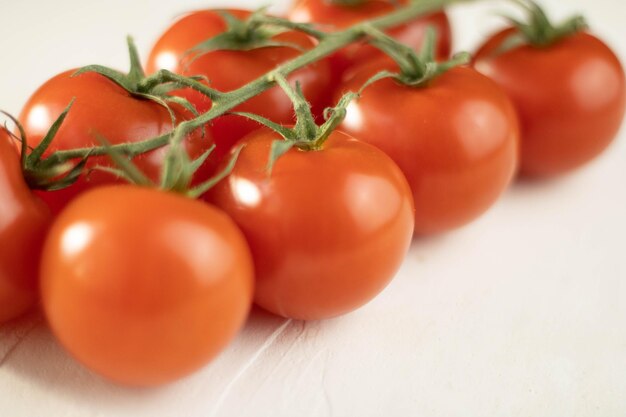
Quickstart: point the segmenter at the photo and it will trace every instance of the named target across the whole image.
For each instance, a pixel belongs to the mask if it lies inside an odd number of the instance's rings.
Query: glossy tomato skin
[[[42,244],[51,219],[50,213],[43,203],[29,190],[23,178],[18,154],[14,147],[13,141],[4,128],[0,128],[0,324],[18,317],[33,307],[37,303],[38,284],[37,284],[39,260]]]
[[[341,128],[358,139],[374,145],[389,155],[404,172],[411,187],[415,203],[415,231],[418,236],[445,232],[467,224],[485,212],[497,199],[509,185],[516,171],[519,129],[514,109],[509,99],[492,81],[470,68],[459,67],[451,70],[422,87],[407,87],[389,79],[378,82],[369,87],[358,101],[352,102]],[[365,66],[354,74],[354,78],[344,84],[346,90],[357,88],[374,73],[384,69],[393,69],[385,61]]]
[[[275,133],[262,129],[245,138],[244,147],[233,173],[205,197],[230,214],[242,229],[251,247],[256,269],[256,304],[275,314],[294,319],[311,320],[325,319],[347,313],[365,304],[380,292],[395,275],[410,245],[413,225],[413,209],[408,184],[397,166],[383,153],[340,132],[333,133],[321,150],[308,152],[292,149],[278,160],[270,175],[266,169],[271,143],[279,138]]]
[[[271,47],[245,51],[216,51],[205,54],[192,62],[185,54],[200,43],[226,31],[226,24],[222,15],[216,10],[204,10],[187,14],[175,23],[161,36],[150,53],[147,65],[148,72],[153,73],[162,68],[185,75],[203,75],[209,79],[211,87],[224,92],[232,91],[264,75],[278,66],[300,55],[302,51],[289,47]],[[326,105],[331,74],[328,62],[322,61],[298,70],[287,78],[293,83],[299,81],[305,95],[312,105],[315,113],[321,115]],[[294,124],[294,120],[292,103],[278,86],[238,106],[235,110],[259,114],[281,124]],[[255,122],[232,115],[219,118],[213,121],[211,129],[216,140],[217,148],[215,152],[216,158],[227,154],[235,142],[259,127]],[[291,31],[275,36],[275,40],[297,45],[304,50],[310,49],[315,45],[315,41],[305,34]],[[175,93],[188,99],[195,105],[199,112],[206,112],[213,105],[206,97],[192,90],[184,90]],[[239,19],[246,19],[251,12],[240,10],[227,10]]]
[[[343,29],[363,21],[375,18],[393,11],[396,6],[389,0],[365,0],[360,4],[351,6],[334,4],[327,0],[298,0],[294,5],[289,15],[293,20],[303,22],[312,22],[327,26],[330,30],[335,29]],[[389,34],[399,41],[417,50],[422,48],[427,28],[431,27],[436,30],[437,38],[436,54],[438,59],[442,60],[450,57],[452,36],[450,23],[445,12],[439,11],[388,31]],[[350,69],[380,57],[382,53],[374,47],[361,45],[355,45],[344,49],[330,57],[336,82],[340,82],[344,73]],[[409,0],[400,0],[399,4],[403,5],[407,4]]]
[[[495,53],[504,40],[513,33],[513,28],[494,35],[478,52],[475,59],[475,67],[498,83],[511,98],[515,105],[520,118],[522,134],[521,141],[521,173],[531,177],[550,177],[566,173],[583,165],[598,156],[615,138],[623,121],[626,98],[626,91],[624,71],[617,57],[602,41],[587,33],[579,33],[564,39],[549,47],[541,48],[525,45],[503,53]]]
[[[200,368],[221,351],[243,325],[251,304],[253,291],[253,268],[249,250],[240,231],[224,213],[204,203],[159,191],[128,186],[109,186],[92,190],[73,201],[56,220],[44,248],[41,273],[42,297],[47,318],[58,339],[79,361],[100,374],[120,383],[133,386],[155,386],[178,379]]]
[[[74,97],[75,102],[50,147],[48,154],[54,151],[81,148],[101,145],[97,135],[102,135],[111,145],[145,140],[162,135],[172,130],[171,117],[165,108],[154,102],[133,97],[118,85],[101,75],[94,73],[86,73],[73,77],[74,69],[60,74],[46,82],[30,97],[19,118],[24,127],[30,147],[38,145],[47,133],[49,128]],[[82,178],[69,188],[59,191],[39,193],[55,214],[60,212],[71,200],[84,191],[97,186],[124,182],[114,175],[100,171],[91,171],[88,176]],[[162,148],[137,157],[134,161],[138,168],[153,180],[158,180],[166,148]],[[186,145],[191,157],[198,157],[212,146],[213,141],[209,133],[196,132],[188,138]],[[86,166],[87,170],[97,165],[115,166],[109,157],[96,157],[90,159]],[[190,114],[173,105],[177,120],[189,119]],[[198,180],[208,177],[209,173],[201,170],[198,174]]]

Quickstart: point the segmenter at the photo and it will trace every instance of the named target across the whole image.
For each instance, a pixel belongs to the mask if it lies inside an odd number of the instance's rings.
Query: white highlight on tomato
[[[581,106],[585,107],[591,111],[595,111],[611,105],[610,103],[614,102],[615,96],[619,93],[617,89],[606,88],[606,86],[619,85],[619,78],[623,76],[608,62],[601,59],[594,59],[579,66],[574,73],[570,82],[577,101]]]
[[[243,178],[231,177],[232,188],[235,192],[238,202],[246,206],[251,207],[255,207],[260,203],[261,199],[261,195],[260,191],[256,185],[250,181]]]
[[[461,145],[464,145],[464,151],[471,159],[486,158],[499,147],[502,139],[511,135],[515,134],[515,130],[511,128],[510,124],[504,111],[490,102],[476,99],[463,104],[460,110],[454,119],[450,121],[450,125],[457,129]]]
[[[50,115],[48,111],[45,106],[37,105],[33,107],[28,116],[27,124],[28,124],[30,128],[34,130],[47,131],[52,123],[50,119]]]
[[[72,256],[79,253],[88,246],[93,238],[94,234],[93,228],[88,223],[78,223],[68,228],[62,237],[62,246],[64,254]]]
[[[290,17],[292,21],[304,23],[309,22],[312,20],[310,13],[306,10],[298,9],[292,13]]]
[[[352,174],[346,183],[346,194],[347,198],[345,202],[355,222],[361,226],[358,227],[373,233],[382,229],[385,225],[393,222],[396,213],[400,212],[403,201],[394,187],[387,181],[378,177],[361,174]],[[381,201],[385,201],[385,204],[380,204]]]
[[[178,65],[179,61],[177,56],[170,52],[165,52],[158,55],[156,60],[157,68],[162,69],[168,70],[173,72],[177,70]]]
[[[357,102],[353,101],[348,105],[347,110],[346,116],[343,122],[346,127],[352,130],[358,130],[362,125],[364,120],[362,111],[359,106]]]

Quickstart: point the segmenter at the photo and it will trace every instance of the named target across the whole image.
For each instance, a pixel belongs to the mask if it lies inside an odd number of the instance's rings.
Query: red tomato
[[[264,75],[278,66],[298,56],[301,52],[296,49],[288,47],[269,47],[247,51],[216,51],[208,53],[191,62],[185,53],[200,43],[226,31],[226,24],[222,15],[216,10],[205,10],[188,14],[176,22],[163,34],[154,47],[149,57],[147,70],[151,73],[164,69],[185,75],[205,75],[210,81],[210,86],[224,92],[232,91]],[[321,114],[326,106],[330,80],[330,68],[326,62],[319,62],[297,71],[288,77],[292,84],[299,80],[305,95],[312,105],[316,114]],[[276,87],[238,106],[235,110],[255,113],[282,124],[291,124],[295,123],[292,103],[280,88]],[[255,122],[236,116],[224,116],[212,121],[212,131],[217,144],[216,158],[225,155],[237,141],[259,127]],[[295,44],[306,50],[312,48],[316,42],[308,36],[298,32],[287,32],[274,37],[275,40]],[[192,90],[185,90],[176,93],[189,99],[200,112],[206,112],[211,106],[211,102],[204,96]],[[246,19],[251,12],[239,10],[227,10],[239,19]]]
[[[112,144],[118,144],[145,140],[162,135],[172,130],[171,118],[167,110],[155,102],[134,97],[116,84],[103,76],[95,73],[85,73],[75,77],[70,76],[76,71],[67,71],[53,78],[47,82],[29,99],[19,118],[25,129],[29,145],[34,146],[38,145],[44,137],[53,123],[72,99],[76,99],[68,115],[56,136],[48,152],[95,146],[101,145],[96,134],[102,135]],[[68,202],[87,189],[100,185],[124,182],[113,175],[100,171],[93,171],[69,188],[60,191],[46,192],[40,194],[54,212],[59,212]],[[162,148],[137,157],[133,162],[151,179],[158,181],[166,148]],[[187,143],[187,149],[192,157],[198,157],[214,143],[208,133],[203,138],[200,131],[193,134]],[[109,157],[91,158],[87,165],[88,170],[96,165],[114,166]],[[178,119],[183,120],[191,116],[188,112],[184,112],[177,107],[173,106]],[[199,172],[199,179],[208,177],[208,173]]]
[[[50,220],[50,215],[45,205],[34,196],[28,188],[23,178],[19,159],[12,140],[4,129],[0,127],[0,324],[16,318],[34,306],[36,302],[38,289],[37,280],[40,252]]]
[[[395,7],[392,0],[365,0],[355,5],[345,5],[333,4],[331,0],[298,0],[290,12],[290,19],[301,22],[313,22],[328,26],[332,29],[343,29],[363,21],[375,18],[393,11]],[[452,37],[450,23],[445,12],[441,11],[416,20],[388,31],[389,34],[399,41],[417,50],[422,48],[427,28],[432,26],[437,32],[437,59],[446,59],[450,54]],[[331,60],[334,74],[338,83],[342,75],[349,69],[364,63],[380,56],[382,53],[372,46],[353,45],[332,56]],[[408,4],[409,0],[401,0],[396,2],[403,5]]]
[[[76,358],[91,369],[115,381],[128,385],[153,386],[172,381],[197,370],[224,348],[244,323],[251,304],[253,291],[253,268],[249,250],[241,233],[225,214],[204,203],[161,191],[129,186],[100,187],[79,197],[63,211],[53,226],[44,248],[41,273],[42,297],[46,315],[55,334]]]
[[[271,174],[266,170],[271,143],[280,138],[273,132],[263,129],[243,139],[245,144],[233,173],[206,196],[233,217],[243,231],[250,244],[256,268],[257,286],[255,300],[258,305],[276,314],[295,319],[314,320],[334,317],[351,311],[363,305],[383,290],[396,273],[410,245],[413,225],[413,209],[409,189],[401,172],[389,158],[377,149],[338,132],[332,134],[321,150],[308,152],[292,149],[278,159]]]
[[[598,156],[614,139],[622,123],[626,100],[626,93],[624,71],[617,57],[603,42],[587,33],[579,33],[561,40],[548,47],[521,46],[503,53],[495,52],[506,38],[513,33],[514,29],[508,29],[492,37],[477,53],[475,67],[496,81],[512,99],[517,109],[521,124],[521,170],[523,174],[542,177],[558,175],[573,170]]]
[[[486,211],[510,184],[516,168],[519,132],[514,108],[504,93],[492,81],[471,69],[459,66],[432,80],[428,85],[416,88],[402,85],[390,79],[378,82],[366,89],[361,98],[350,105],[341,129],[361,140],[376,146],[389,155],[402,169],[412,189],[415,205],[415,233],[430,234],[448,231],[468,223]],[[358,89],[373,74],[384,69],[394,69],[385,61],[366,65],[342,86],[346,90]]]

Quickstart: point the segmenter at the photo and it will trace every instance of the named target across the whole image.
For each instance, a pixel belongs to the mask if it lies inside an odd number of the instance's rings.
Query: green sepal
[[[66,162],[60,165],[55,165],[53,169],[45,170],[32,170],[24,171],[24,176],[29,188],[48,191],[56,191],[64,189],[74,184],[84,173],[85,167],[90,157],[86,156],[77,163]]]
[[[299,139],[295,128],[288,128],[272,121],[266,118],[252,113],[240,112],[231,112],[230,114],[236,115],[250,119],[268,128],[276,133],[284,139],[273,141],[271,146],[266,169],[271,173],[274,165],[279,158],[295,146],[300,146],[305,147],[310,144],[308,141]]]
[[[200,114],[190,101],[182,97],[174,96],[167,96],[163,97],[163,101],[167,104],[167,103],[171,103],[180,106],[192,114],[197,118]],[[168,107],[169,109],[169,104]]]
[[[284,47],[294,49],[302,52],[305,50],[300,45],[289,42],[278,41],[273,39],[276,36],[286,32],[291,28],[277,24],[282,20],[266,18],[265,15],[266,8],[262,8],[252,13],[247,19],[243,20],[237,18],[232,14],[224,10],[217,12],[224,18],[227,27],[226,31],[202,42],[196,45],[187,51],[184,56],[189,58],[186,62],[187,66],[191,65],[197,59],[209,53],[217,51],[248,51],[271,47]],[[300,26],[293,23],[292,28]]]
[[[168,75],[167,79],[163,81],[154,77],[146,77],[145,72],[142,67],[138,52],[132,37],[127,38],[127,44],[130,60],[130,70],[128,74],[100,65],[91,65],[83,67],[76,71],[72,76],[73,77],[89,72],[94,72],[103,76],[118,85],[131,95],[136,98],[148,100],[156,103],[165,108],[168,112],[174,128],[177,122],[175,113],[168,103],[175,103],[179,104],[196,116],[200,115],[188,100],[182,99],[169,95],[173,90],[188,87],[180,82],[181,77],[165,70],[158,75]],[[187,78],[188,84],[192,84],[196,81],[205,79],[207,77],[196,76]]]
[[[214,152],[216,148],[215,144],[212,145],[212,146],[199,157],[192,161],[191,160],[190,166],[190,170],[195,173],[199,170],[206,161],[210,155]]]
[[[192,188],[186,193],[188,197],[194,198],[198,198],[204,194],[222,181],[232,173],[240,155],[245,145],[239,145],[234,149],[233,154],[228,163],[226,167],[216,175],[208,180],[197,186]]]
[[[134,94],[136,91],[136,85],[133,84],[129,78],[128,75],[116,70],[100,65],[88,65],[81,68],[74,72],[71,77],[76,77],[89,72],[93,72],[101,75],[107,78],[117,84],[129,93]]]
[[[266,169],[270,176],[278,159],[298,144],[298,141],[294,140],[282,139],[284,140],[277,140],[273,141],[271,145],[270,150],[268,161]]]
[[[324,114],[325,122],[319,129],[317,141],[323,143],[333,131],[335,131],[345,118],[347,114],[347,106],[361,95],[359,93],[349,92],[343,95],[336,106],[325,109]]]
[[[129,52],[130,60],[130,69],[128,74],[128,78],[133,85],[138,86],[142,80],[146,78],[146,75],[142,65],[136,45],[132,37],[127,35],[127,43]]]
[[[575,15],[561,23],[555,25],[549,18],[547,14],[539,4],[532,0],[511,0],[515,3],[523,8],[527,14],[527,21],[525,22],[511,17],[507,15],[503,16],[511,25],[517,29],[517,32],[511,34],[500,46],[495,52],[495,54],[501,54],[516,48],[525,44],[537,47],[547,47],[567,37],[588,29],[588,25],[585,18],[581,15]]]
[[[171,108],[167,102],[169,99],[169,97],[161,97],[150,94],[140,93],[136,93],[135,96],[139,98],[145,99],[153,102],[161,106],[168,112],[173,129],[176,127],[177,121],[176,115],[172,108]]]
[[[321,40],[327,37],[329,34],[315,28],[319,25],[312,23],[304,23],[294,22],[288,19],[274,16],[264,15],[257,17],[257,20],[262,23],[271,27],[278,27],[290,30],[299,31],[319,40]]]
[[[0,110],[0,114],[5,115],[8,119],[12,121],[18,129],[20,136],[18,137],[9,130],[5,121],[4,127],[3,127],[7,134],[14,139],[20,142],[20,158],[22,169],[26,168],[27,159],[27,155],[30,148],[27,142],[27,139],[24,127],[16,118],[6,111]]]
[[[468,64],[471,60],[471,55],[466,52],[457,53],[450,59],[444,62],[437,62],[435,50],[436,41],[436,32],[431,26],[427,31],[424,45],[421,51],[417,53],[409,47],[400,43],[396,40],[381,31],[371,28],[367,29],[368,34],[372,37],[371,44],[384,52],[395,61],[399,68],[399,72],[387,71],[381,71],[369,79],[359,91],[362,92],[374,83],[384,79],[391,78],[401,84],[413,87],[421,87],[455,67]]]
[[[283,89],[293,102],[297,118],[296,125],[292,128],[288,128],[259,115],[242,112],[234,112],[230,113],[251,119],[267,127],[279,135],[284,139],[272,141],[266,168],[270,175],[278,159],[294,147],[306,151],[313,151],[321,149],[326,140],[345,118],[347,112],[346,109],[350,102],[358,97],[357,93],[349,92],[341,98],[337,106],[325,109],[324,116],[326,120],[321,126],[317,125],[312,115],[310,104],[305,100],[301,88],[297,82],[295,91],[282,75],[276,74],[275,78],[277,83]]]
[[[58,163],[53,155],[47,158],[43,158],[43,156],[50,146],[72,107],[75,99],[72,99],[70,103],[56,119],[39,145],[31,150],[27,143],[27,138],[24,129],[18,121],[12,118],[20,130],[22,168],[24,177],[27,183],[31,189],[37,189],[53,191],[63,189],[75,183],[83,172],[87,161],[89,158],[89,154],[85,155],[78,163],[70,162]]]
[[[285,47],[295,49],[303,52],[303,48],[296,44],[288,42],[276,41],[270,38],[276,34],[270,35],[263,35],[244,42],[238,39],[228,32],[225,32],[199,44],[190,49],[185,55],[192,57],[186,63],[188,66],[202,56],[215,51],[249,51],[257,49],[272,47]]]
[[[194,173],[192,169],[192,163],[186,150],[182,144],[171,144],[167,152],[163,166],[160,185],[161,189],[180,192],[188,190]]]
[[[49,147],[61,126],[64,122],[75,101],[75,98],[72,99],[68,105],[59,116],[52,125],[43,139],[32,151],[28,156],[27,165],[32,164],[36,164],[40,161],[42,157]]]
[[[491,55],[500,55],[528,44],[527,38],[524,34],[519,31],[511,34],[504,39],[494,51]]]
[[[127,180],[128,182],[142,186],[150,187],[154,186],[153,182],[134,164],[130,158],[117,151],[104,136],[96,132],[95,136],[102,146],[106,147],[107,154],[117,167],[118,168],[102,167],[93,168],[100,170],[107,171]]]
[[[286,139],[295,140],[296,136],[292,129],[288,128],[284,126],[274,122],[262,116],[253,113],[243,112],[230,112],[226,114],[241,116],[247,118],[267,127],[272,130],[276,132],[284,138]]]
[[[165,96],[163,100],[167,103],[172,103],[181,106],[195,116],[193,117],[199,117],[200,114],[190,101],[182,97],[174,96]],[[206,127],[204,124],[201,128],[201,136],[204,138],[206,135]],[[168,107],[169,110],[169,104]]]

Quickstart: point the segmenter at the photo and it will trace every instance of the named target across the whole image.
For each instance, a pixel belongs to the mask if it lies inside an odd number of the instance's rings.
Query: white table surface
[[[488,214],[470,226],[447,235],[415,242],[398,277],[380,297],[359,311],[339,319],[312,323],[292,322],[255,311],[243,332],[221,356],[196,375],[158,390],[131,390],[114,386],[83,369],[60,348],[39,317],[30,317],[0,329],[0,417],[38,416],[137,417],[184,416],[390,416],[467,417],[474,416],[593,417],[626,416],[626,128],[617,142],[605,155],[578,173],[552,182],[516,184]],[[101,2],[78,0],[2,0],[0,27],[0,107],[17,114],[30,93],[49,77],[67,68],[95,63],[127,68],[124,35],[133,33],[144,56],[156,37],[179,12],[211,6],[211,0],[148,1],[110,0]],[[574,11],[584,11],[595,30],[626,58],[626,5],[619,0],[544,0],[549,10],[559,17]],[[500,2],[454,9],[457,47],[471,48],[500,21],[488,13],[505,9]],[[222,4],[261,5],[259,1],[231,1]],[[278,10],[288,2],[274,2]]]

